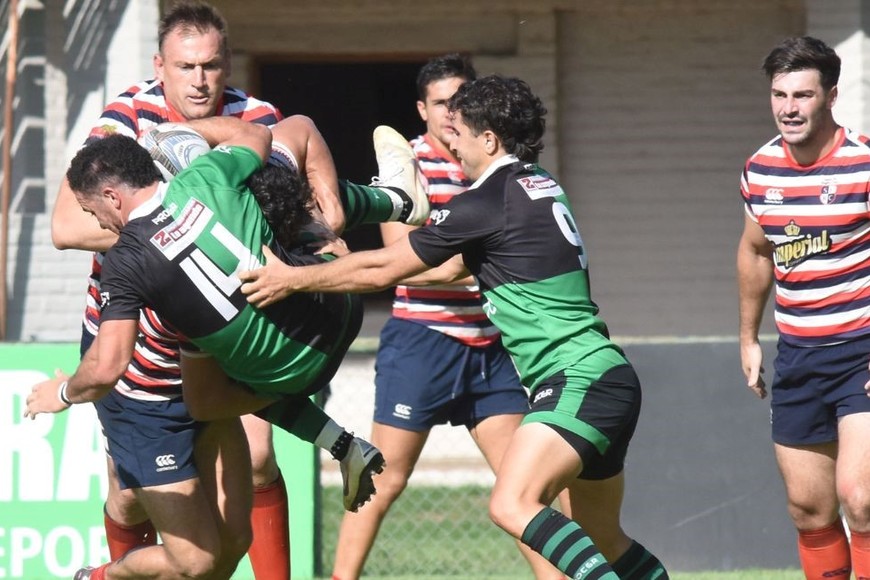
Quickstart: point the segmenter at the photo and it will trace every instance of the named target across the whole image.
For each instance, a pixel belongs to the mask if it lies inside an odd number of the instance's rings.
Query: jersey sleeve
[[[138,257],[140,253],[127,243],[127,237],[123,231],[118,242],[106,254],[103,263],[101,278],[101,307],[100,320],[118,320],[139,319],[140,309],[145,306],[142,291],[147,282],[144,276],[147,269],[140,262]]]
[[[178,174],[172,182],[171,187],[198,187],[204,185],[212,186],[218,184],[224,185],[238,190],[251,175],[263,166],[263,162],[259,155],[249,148],[242,146],[218,146],[210,152],[195,159],[188,168]]]
[[[744,211],[747,216],[754,221],[758,223],[758,219],[753,210],[748,177],[749,169],[749,163],[747,162],[741,175],[740,186],[740,193],[744,203]]]
[[[502,229],[503,221],[503,208],[494,203],[495,199],[482,191],[470,190],[465,193],[455,197],[434,215],[427,225],[409,233],[409,241],[413,250],[422,261],[431,267],[436,267],[457,254],[467,255],[477,247],[485,248],[498,236]],[[487,215],[486,219],[480,218]]]

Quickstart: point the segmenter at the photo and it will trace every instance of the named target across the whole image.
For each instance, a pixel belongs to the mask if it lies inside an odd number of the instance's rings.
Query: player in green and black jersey
[[[590,296],[586,252],[564,192],[552,176],[534,164],[542,147],[545,109],[523,81],[492,76],[465,83],[450,100],[456,134],[451,145],[467,175],[476,180],[472,188],[431,214],[430,223],[384,249],[353,254],[325,264],[295,269],[270,258],[265,269],[241,273],[250,302],[266,307],[275,299],[301,291],[349,292],[375,290],[403,280],[420,283],[460,276],[470,270],[482,290],[485,312],[500,331],[525,385],[531,390],[531,409],[514,436],[500,468],[490,504],[490,516],[501,527],[537,551],[573,579],[663,579],[669,576],[656,557],[626,535],[619,524],[624,480],[624,458],[638,418],[641,402],[640,382],[620,348],[612,342]],[[549,507],[558,493],[568,487],[576,522]]]

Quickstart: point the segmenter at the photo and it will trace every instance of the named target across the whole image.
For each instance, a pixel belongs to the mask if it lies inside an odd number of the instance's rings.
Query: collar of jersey
[[[468,189],[473,189],[477,187],[481,184],[496,171],[502,167],[518,162],[520,160],[514,155],[505,155],[491,163],[491,164],[484,172]]]
[[[155,209],[162,204],[169,184],[165,182],[160,182],[155,192],[152,197],[142,203],[142,204],[131,211],[128,219],[131,220],[148,215]]]

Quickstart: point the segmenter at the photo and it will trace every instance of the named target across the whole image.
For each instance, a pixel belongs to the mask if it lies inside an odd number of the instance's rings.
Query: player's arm
[[[471,285],[477,283],[465,267],[461,255],[457,255],[437,267],[426,270],[416,275],[403,279],[398,283],[411,286],[421,286],[453,283]],[[419,227],[396,222],[387,222],[380,225],[382,239],[385,246],[389,246],[406,237],[412,231]]]
[[[66,177],[64,177],[56,199],[51,218],[51,236],[53,245],[59,250],[74,249],[92,251],[107,251],[117,240],[117,235],[108,230],[102,229],[96,219],[90,214],[83,211],[68,183]]]
[[[420,273],[429,268],[415,253],[406,236],[394,244],[378,250],[356,252],[327,263],[302,267],[292,267],[283,263],[265,247],[266,263],[264,267],[240,273],[240,277],[243,282],[241,289],[247,296],[248,302],[262,308],[297,292],[350,292],[359,293],[379,291],[394,285],[401,280]]]
[[[33,418],[40,413],[57,413],[69,408],[70,404],[96,401],[104,396],[115,386],[127,367],[132,357],[138,332],[138,319],[103,321],[95,341],[85,354],[75,373],[69,378],[60,373],[54,378],[35,385],[26,401],[25,417]]]
[[[314,193],[315,200],[326,223],[334,233],[341,234],[345,226],[345,215],[338,191],[338,177],[333,158],[325,141],[314,123],[309,117],[302,115],[294,115],[283,120],[272,127],[273,141],[281,143],[291,151],[296,159],[299,170],[303,171]]]
[[[745,219],[744,230],[738,246],[737,257],[737,269],[739,300],[739,337],[742,367],[747,379],[747,385],[761,398],[766,397],[766,388],[762,376],[762,351],[758,339],[758,335],[765,307],[774,279],[772,248],[760,225],[747,215]]]
[[[266,126],[241,120],[230,116],[220,116],[188,121],[186,124],[199,133],[212,147],[221,146],[243,146],[251,149],[264,161],[268,158],[271,151],[271,143],[272,137],[271,132]]]

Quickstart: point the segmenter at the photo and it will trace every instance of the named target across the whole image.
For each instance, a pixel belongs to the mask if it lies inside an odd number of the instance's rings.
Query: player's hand
[[[288,271],[292,271],[292,267],[282,262],[265,244],[263,250],[266,261],[265,265],[257,269],[240,272],[239,277],[242,282],[241,290],[247,297],[247,301],[257,307],[262,308],[270,305],[289,296],[292,292],[287,281]]]
[[[748,344],[741,344],[741,362],[744,373],[747,379],[747,385],[760,399],[764,399],[767,395],[766,385],[762,376],[764,369],[762,365],[763,359],[763,355],[761,345],[756,341]]]
[[[342,238],[336,237],[328,242],[316,252],[317,255],[324,254],[332,254],[338,257],[347,255],[351,252],[346,243]]]
[[[56,377],[37,384],[32,387],[32,391],[28,396],[26,400],[26,409],[24,413],[25,418],[35,419],[36,415],[40,413],[57,413],[66,410],[69,406],[61,401],[59,394],[59,386],[69,378],[59,370],[55,370]]]

